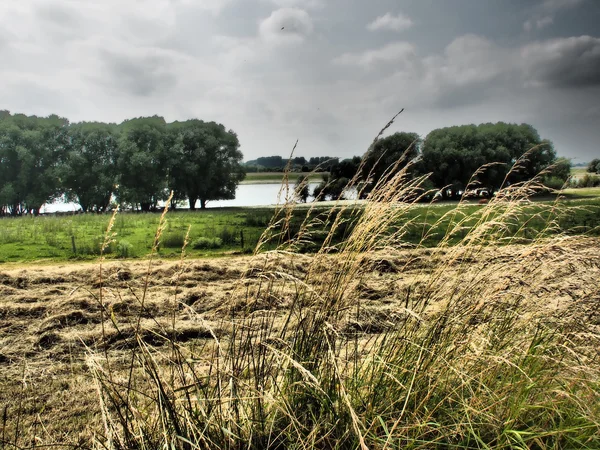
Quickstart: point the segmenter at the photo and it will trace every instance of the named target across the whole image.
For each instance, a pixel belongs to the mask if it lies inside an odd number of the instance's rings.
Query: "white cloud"
[[[337,57],[332,61],[336,64],[347,65],[354,65],[361,66],[367,69],[379,64],[385,63],[408,64],[414,59],[416,52],[414,45],[403,41],[399,41],[388,44],[381,48],[357,53],[346,53]]]
[[[304,10],[297,8],[283,8],[272,12],[271,15],[262,21],[259,26],[259,34],[261,38],[267,42],[276,44],[300,43],[313,32],[313,24],[310,15]]]
[[[392,31],[403,31],[413,26],[413,21],[407,16],[399,13],[395,16],[388,12],[385,15],[377,17],[375,20],[367,25],[367,29],[371,31],[391,30]]]

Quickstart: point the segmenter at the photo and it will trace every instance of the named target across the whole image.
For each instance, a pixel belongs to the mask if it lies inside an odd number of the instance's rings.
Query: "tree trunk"
[[[201,204],[201,208],[202,210],[206,209],[206,199],[200,199]]]
[[[195,205],[198,199],[195,197],[189,197],[189,208],[192,212],[193,211],[196,209]]]

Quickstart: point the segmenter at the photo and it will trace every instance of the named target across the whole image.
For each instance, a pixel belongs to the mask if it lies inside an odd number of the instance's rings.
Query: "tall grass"
[[[427,194],[421,187],[426,178],[411,179],[409,166],[401,171],[391,170],[370,193],[362,210],[341,204],[327,216],[316,219],[309,209],[300,228],[291,233],[290,226],[295,207],[290,191],[281,191],[288,200],[278,209],[258,245],[250,269],[236,285],[237,293],[232,301],[225,334],[210,330],[212,338],[194,346],[178,342],[176,314],[158,337],[170,345],[154,348],[143,339],[139,320],[134,328],[136,337],[125,376],[115,377],[107,355],[90,354],[89,363],[97,382],[105,430],[96,442],[99,447],[114,449],[347,449],[452,448],[493,449],[524,448],[598,448],[600,444],[600,369],[597,350],[600,340],[584,326],[539,313],[540,300],[533,297],[555,253],[568,260],[576,247],[590,244],[582,238],[552,234],[561,210],[557,203],[529,220],[542,221],[534,226],[519,220],[529,206],[525,199],[541,188],[538,179],[504,188],[487,204],[475,209],[462,203],[438,220],[446,230],[437,247],[429,251],[428,275],[406,278],[406,233],[417,225],[408,213],[413,203]],[[370,308],[362,287],[375,273],[393,273],[394,293],[403,303],[390,317],[379,321]],[[321,247],[310,257],[300,255],[297,251],[325,228],[329,230]],[[153,248],[158,248],[164,226],[162,218]],[[150,281],[146,276],[144,291],[138,294],[142,304]],[[481,263],[485,258],[500,259],[491,265]],[[500,253],[499,244],[510,249],[511,254]],[[262,252],[276,243],[278,250]],[[427,242],[427,226],[420,242]]]

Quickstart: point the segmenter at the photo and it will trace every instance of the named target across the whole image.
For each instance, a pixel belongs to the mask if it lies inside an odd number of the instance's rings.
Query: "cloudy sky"
[[[288,155],[295,141],[299,138],[298,156],[326,155],[344,157],[362,154],[382,126],[401,108],[406,108],[390,131],[414,131],[424,136],[434,128],[459,124],[498,121],[530,123],[555,143],[558,153],[582,163],[600,155],[600,0],[0,0],[0,109],[39,115],[58,114],[75,121],[119,122],[126,118],[157,114],[169,121],[196,118],[221,122],[238,133],[246,160],[274,154]]]

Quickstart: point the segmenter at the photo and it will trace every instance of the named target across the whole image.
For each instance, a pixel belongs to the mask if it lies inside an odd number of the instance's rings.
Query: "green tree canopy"
[[[361,173],[361,177],[363,181],[368,183],[365,193],[369,191],[380,182],[381,179],[387,174],[393,176],[392,170],[396,172],[401,170],[412,160],[419,155],[421,140],[418,134],[407,132],[398,132],[384,138],[377,140],[364,156]]]
[[[212,122],[204,122],[200,120],[190,120],[185,122],[175,122],[169,126],[169,186],[175,193],[178,199],[187,198],[191,209],[195,209],[196,201],[200,201],[201,209],[205,208],[208,201],[233,199],[238,184],[244,178],[245,174],[242,164],[243,155],[239,149],[239,141],[236,134],[231,130],[227,131],[223,125]]]
[[[443,190],[444,196],[456,196],[468,187],[481,186],[492,192],[499,188],[505,183],[515,183],[530,179],[547,167],[557,158],[552,143],[541,139],[538,133],[532,126],[525,124],[518,125],[499,122],[495,124],[467,125],[444,128],[433,130],[424,141],[420,160],[417,166],[418,172],[431,175],[431,180],[438,189],[447,188]]]
[[[591,161],[590,162],[587,167],[587,172],[600,174],[600,159],[596,158]]]
[[[168,156],[165,145],[166,122],[162,117],[154,116],[127,120],[120,125],[121,135],[119,143],[119,154],[117,160],[117,166],[119,175],[117,192],[117,196],[120,202],[128,203],[134,206],[138,205],[142,211],[156,210],[158,201],[167,199],[167,166]]]
[[[67,154],[61,172],[62,183],[69,199],[77,201],[80,205],[83,211],[105,211],[109,205],[117,180],[117,159],[119,147],[119,139],[118,130],[116,125],[100,123],[81,123],[72,125],[69,129],[69,141]]]
[[[59,166],[64,158],[68,138],[67,134],[68,120],[54,115],[43,118],[18,114],[13,116],[4,111],[0,118],[0,202],[3,206],[4,211],[14,215],[26,212],[38,213],[43,204],[54,199],[60,195],[61,188],[59,174]]]

